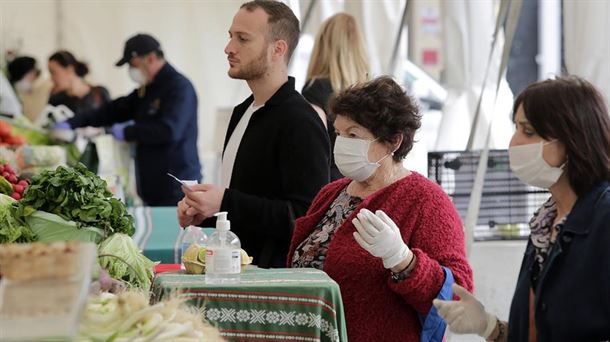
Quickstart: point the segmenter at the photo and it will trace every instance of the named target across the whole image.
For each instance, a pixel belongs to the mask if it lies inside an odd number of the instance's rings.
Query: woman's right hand
[[[205,218],[205,216],[197,211],[197,210],[189,206],[186,202],[185,198],[178,202],[177,209],[177,215],[180,227],[184,228],[191,225],[199,225]]]

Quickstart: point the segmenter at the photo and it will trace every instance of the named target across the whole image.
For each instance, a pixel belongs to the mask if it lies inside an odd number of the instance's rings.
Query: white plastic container
[[[208,284],[214,284],[237,283],[240,281],[241,254],[241,244],[239,239],[235,234],[230,231],[230,223],[227,219],[227,212],[220,212],[214,215],[217,216],[216,231],[209,237],[206,253],[206,267],[205,282]]]
[[[180,246],[181,248],[180,260],[181,264],[181,269],[185,269],[184,263],[182,259],[187,249],[193,244],[197,244],[200,246],[205,247],[207,246],[208,236],[204,233],[200,227],[194,226],[188,226],[185,230],[184,235],[183,233]]]

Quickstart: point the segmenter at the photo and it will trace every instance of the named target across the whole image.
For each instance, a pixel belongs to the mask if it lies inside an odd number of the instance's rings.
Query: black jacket
[[[138,193],[146,204],[153,206],[174,205],[184,197],[180,187],[165,174],[169,172],[184,180],[201,180],[201,168],[198,157],[197,142],[197,95],[190,81],[167,62],[158,73],[152,83],[146,85],[143,91],[137,89],[127,96],[119,98],[95,110],[79,113],[68,121],[73,128],[88,126],[109,126],[115,123],[135,120],[134,125],[125,128],[125,139],[136,144],[136,168]]]
[[[540,274],[535,292],[535,322],[538,342],[556,341],[610,341],[610,183],[604,182],[577,200],[562,229],[558,234],[556,241],[549,254],[546,264]],[[531,270],[534,259],[534,248],[530,240],[526,249],[510,311],[509,326],[509,341],[527,341],[529,328],[529,293],[531,286]]]
[[[254,257],[254,263],[261,267],[285,267],[287,255],[295,219],[305,214],[311,202],[321,187],[329,182],[329,159],[330,151],[328,138],[323,125],[317,114],[309,104],[294,88],[294,79],[290,77],[288,81],[259,109],[252,116],[238,148],[229,187],[225,191],[221,206],[221,211],[227,211],[232,230],[240,237],[244,249]],[[253,101],[252,95],[234,109],[229,124],[225,140],[225,147],[238,122]],[[214,222],[206,221],[206,227]]]
[[[49,99],[48,103],[53,106],[64,105],[75,113],[80,113],[89,110],[95,109],[111,101],[110,95],[107,89],[101,86],[92,86],[90,92],[81,98],[70,95],[65,91],[52,95]]]

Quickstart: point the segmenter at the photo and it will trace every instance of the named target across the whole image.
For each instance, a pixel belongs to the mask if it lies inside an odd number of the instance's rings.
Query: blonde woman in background
[[[333,125],[333,118],[329,117],[328,104],[331,96],[340,92],[352,84],[367,81],[369,67],[361,32],[354,17],[345,13],[338,13],[326,20],[318,31],[307,73],[307,81],[302,91],[303,96],[309,101],[325,123],[329,136],[332,150],[334,147],[336,135]],[[331,154],[331,166],[330,175],[332,181],[343,177],[339,171]]]

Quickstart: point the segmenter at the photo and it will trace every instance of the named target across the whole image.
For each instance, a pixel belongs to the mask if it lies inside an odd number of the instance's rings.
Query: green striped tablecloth
[[[134,216],[136,228],[134,236],[132,237],[145,256],[154,261],[170,264],[180,263],[180,240],[184,232],[180,227],[177,220],[176,207],[132,207],[127,210]],[[203,228],[209,234],[211,228]]]
[[[153,281],[152,294],[154,302],[161,300],[173,293],[187,299],[187,303],[199,307],[204,307],[205,318],[219,328],[224,338],[230,341],[347,341],[347,336],[340,290],[338,284],[322,271],[311,269],[268,269],[248,268],[241,276],[241,282],[237,284],[205,285],[204,275],[189,275],[181,273],[162,273],[157,275]]]

